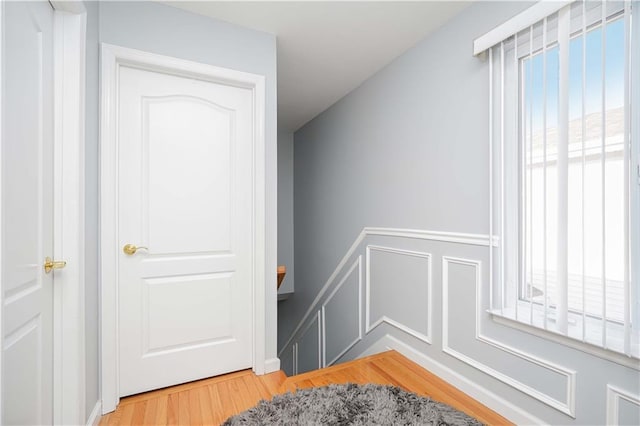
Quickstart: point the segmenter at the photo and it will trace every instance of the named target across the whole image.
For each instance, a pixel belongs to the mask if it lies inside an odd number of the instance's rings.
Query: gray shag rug
[[[255,407],[229,418],[223,425],[379,425],[483,425],[479,421],[445,404],[407,392],[397,387],[368,384],[366,385],[344,384],[299,390],[294,393],[288,393],[274,396],[271,401],[262,401]]]

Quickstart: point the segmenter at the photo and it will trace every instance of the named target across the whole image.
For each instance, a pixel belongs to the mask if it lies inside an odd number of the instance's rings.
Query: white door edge
[[[72,228],[60,228],[57,222],[54,226],[55,255],[67,254],[73,257],[75,263],[69,263],[64,275],[58,274],[54,282],[57,290],[64,285],[65,293],[54,291],[54,324],[53,339],[57,352],[54,356],[54,422],[59,423],[79,424],[84,422],[85,369],[84,302],[84,174],[85,70],[86,14],[82,0],[70,0],[66,2],[53,2],[56,22],[54,40],[55,63],[54,88],[56,98],[54,108],[56,133],[54,139],[54,163],[58,162],[57,153],[65,153],[65,168],[54,165],[54,182],[66,182],[65,188],[57,194],[54,206],[54,216],[59,217],[63,214],[73,214],[68,220],[79,219]],[[0,34],[4,33],[4,2],[0,2]],[[0,43],[0,82],[2,77],[2,43]],[[2,297],[0,293],[0,329],[2,326]],[[0,103],[0,135],[2,135],[2,112]],[[62,334],[62,328],[77,331],[73,333]],[[72,299],[68,297],[74,293],[78,296]],[[0,367],[0,384],[2,381],[2,371]],[[0,419],[3,408],[0,402]],[[3,360],[0,350],[0,366]],[[60,95],[65,99],[59,103]],[[0,177],[2,162],[0,157]],[[0,87],[0,100],[3,95]],[[78,395],[83,399],[76,399]]]
[[[4,39],[5,25],[4,18],[5,14],[4,9],[5,5],[4,2],[0,2],[0,146],[4,145],[3,136],[3,122],[4,112],[2,108],[4,95],[3,90],[3,86],[4,55]],[[3,161],[2,154],[2,149],[0,149],[0,222],[1,224],[3,219],[2,214],[3,210],[2,203],[2,168]],[[3,330],[4,326],[2,320],[3,316],[2,307],[4,303],[2,291],[0,291],[0,330]],[[0,350],[0,387],[3,382],[3,367],[2,350]],[[3,244],[0,243],[0,277],[2,276],[2,255],[3,257],[2,248]],[[0,398],[0,419],[3,418],[2,398]],[[1,225],[0,227],[0,242],[4,239]]]
[[[53,331],[54,347],[53,416],[54,424],[85,424],[87,417],[86,409],[85,336],[85,125],[86,11],[82,1],[52,2],[54,9],[54,135],[54,258],[68,261],[65,269],[57,272],[54,281],[54,318]]]
[[[252,256],[253,334],[253,370],[258,374],[265,374],[266,293],[265,288],[265,112],[265,76],[258,75],[102,43],[101,48],[101,96],[100,151],[101,173],[100,182],[101,317],[101,390],[103,414],[113,411],[119,402],[118,363],[118,334],[117,303],[118,261],[117,230],[118,192],[116,123],[118,101],[117,94],[119,68],[124,65],[190,77],[247,88],[253,92],[253,115],[255,132],[253,136],[253,180],[252,184],[253,214]]]

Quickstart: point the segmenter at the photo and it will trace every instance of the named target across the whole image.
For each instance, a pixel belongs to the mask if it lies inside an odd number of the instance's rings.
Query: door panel
[[[231,135],[235,112],[220,107],[202,98],[178,96],[156,98],[143,97],[143,171],[144,177],[142,194],[149,197],[143,201],[143,208],[148,208],[146,220],[149,243],[158,254],[230,251],[230,172],[233,142]]]
[[[143,357],[163,350],[182,349],[190,346],[199,345],[232,339],[231,318],[230,306],[227,302],[231,296],[231,273],[221,273],[184,277],[152,278],[143,280],[145,286],[143,290],[143,337],[149,342]]]
[[[52,333],[53,285],[52,274],[45,274],[42,267],[45,257],[53,254],[52,211],[53,75],[52,48],[53,10],[48,2],[3,2],[3,73],[2,198],[2,327],[3,375],[2,390],[3,424],[46,424],[52,422]]]
[[[132,256],[119,252],[119,278],[120,392],[122,396],[250,367],[252,363],[251,233],[252,151],[252,92],[246,89],[153,71],[122,67],[119,74],[118,139],[119,194],[118,199],[118,238],[121,248],[128,243],[143,247]]]

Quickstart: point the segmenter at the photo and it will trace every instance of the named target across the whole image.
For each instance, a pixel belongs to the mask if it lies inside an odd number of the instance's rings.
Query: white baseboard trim
[[[280,359],[278,358],[273,358],[265,360],[265,374],[271,373],[280,370]]]
[[[400,353],[423,367],[483,404],[516,424],[540,425],[545,423],[540,419],[525,411],[450,368],[436,361],[405,343],[392,336],[387,334],[368,348],[356,358],[371,355],[392,349]]]
[[[101,401],[97,401],[94,407],[87,420],[87,426],[98,426],[99,423],[101,418],[102,406]]]

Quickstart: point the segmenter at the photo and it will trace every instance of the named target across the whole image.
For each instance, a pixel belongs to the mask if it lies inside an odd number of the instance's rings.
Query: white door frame
[[[86,11],[83,1],[51,1],[55,10],[54,19],[54,115],[54,258],[66,260],[68,265],[56,274],[54,281],[54,424],[84,424],[87,420],[86,406],[85,337],[85,126]]]
[[[83,424],[87,419],[85,407],[85,363],[84,236],[85,207],[84,201],[85,91],[86,11],[82,0],[51,1],[54,11],[54,139],[54,192],[54,258],[67,260],[66,269],[57,272],[54,281],[53,308],[53,340],[54,344],[53,365],[53,420],[55,424]],[[4,1],[0,5],[0,30],[4,31]],[[2,53],[0,49],[0,82],[2,75]],[[2,128],[2,114],[0,109],[0,131]],[[0,327],[2,302],[0,293]],[[2,379],[2,372],[0,368],[0,383]],[[3,413],[0,405],[0,418]]]
[[[252,197],[253,201],[252,270],[253,341],[252,348],[253,370],[258,374],[265,373],[265,336],[266,332],[265,309],[266,304],[265,283],[265,128],[265,76],[258,75],[214,66],[102,43],[101,48],[101,127],[100,142],[101,172],[100,195],[101,291],[101,389],[103,414],[113,411],[119,402],[118,317],[118,256],[121,249],[118,245],[117,234],[118,190],[117,153],[118,79],[120,66],[129,66],[226,84],[249,89],[253,92],[253,117],[254,131],[252,143],[253,165]]]

